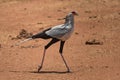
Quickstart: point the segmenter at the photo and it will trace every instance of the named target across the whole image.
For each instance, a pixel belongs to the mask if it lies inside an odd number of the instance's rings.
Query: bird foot
[[[68,68],[67,72],[70,73],[71,72]]]
[[[42,66],[39,66],[38,71],[39,72],[42,68]]]

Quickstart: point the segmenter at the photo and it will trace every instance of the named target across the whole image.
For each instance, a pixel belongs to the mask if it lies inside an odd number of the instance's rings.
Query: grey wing
[[[65,25],[59,25],[57,26],[56,26],[47,31],[46,30],[46,34],[52,37],[59,39],[65,35],[68,31],[65,27]]]

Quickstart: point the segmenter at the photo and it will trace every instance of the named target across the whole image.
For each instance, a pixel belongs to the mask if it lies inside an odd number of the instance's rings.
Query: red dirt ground
[[[0,32],[1,36],[0,37],[0,80],[119,80],[120,78],[120,35],[120,0],[0,0]],[[54,45],[47,50],[45,61],[42,72],[36,73],[38,66],[41,62],[43,50],[44,46],[51,40],[44,40],[40,39],[27,42],[19,46],[13,47],[11,46],[22,39],[15,40],[17,39],[11,40],[11,38],[16,37],[22,29],[24,29],[34,34],[45,29],[59,24],[64,23],[64,21],[58,19],[64,18],[69,12],[74,10],[77,11],[80,15],[75,17],[75,30],[72,36],[66,43],[64,49],[64,55],[71,69],[71,73],[65,73],[66,69],[64,64],[63,64],[62,60],[58,51],[59,47],[59,43]],[[103,43],[102,45],[86,45],[85,42],[94,39],[95,39]]]

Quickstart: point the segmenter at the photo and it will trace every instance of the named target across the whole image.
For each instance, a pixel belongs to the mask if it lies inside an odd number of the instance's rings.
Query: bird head
[[[78,13],[76,11],[72,11],[71,14],[73,15],[77,15],[78,17]]]
[[[71,18],[75,15],[76,16],[78,16],[78,13],[75,11],[70,12],[65,18],[59,19],[61,20],[65,20],[63,19],[67,20]]]
[[[65,19],[65,23],[71,21],[75,20],[74,19],[74,16],[79,14],[76,13],[78,12],[73,11],[69,13],[64,19]]]

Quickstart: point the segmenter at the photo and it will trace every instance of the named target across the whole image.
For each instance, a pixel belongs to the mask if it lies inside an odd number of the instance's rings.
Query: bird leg
[[[60,44],[60,48],[59,51],[61,55],[63,53],[63,49],[65,41],[61,41]]]
[[[59,41],[60,40],[54,38],[45,46],[43,56],[41,64],[38,69],[38,72],[41,70],[44,62],[45,54],[47,49],[53,44]]]
[[[44,51],[43,56],[41,64],[38,69],[38,73],[42,68],[45,56],[46,50],[45,48]]]
[[[62,54],[61,55],[61,56],[67,69],[67,72],[70,72],[70,70]]]
[[[62,54],[63,53],[63,49],[65,41],[61,41],[60,48],[60,50],[59,51],[64,63],[67,69],[67,72],[70,72],[70,70]]]

